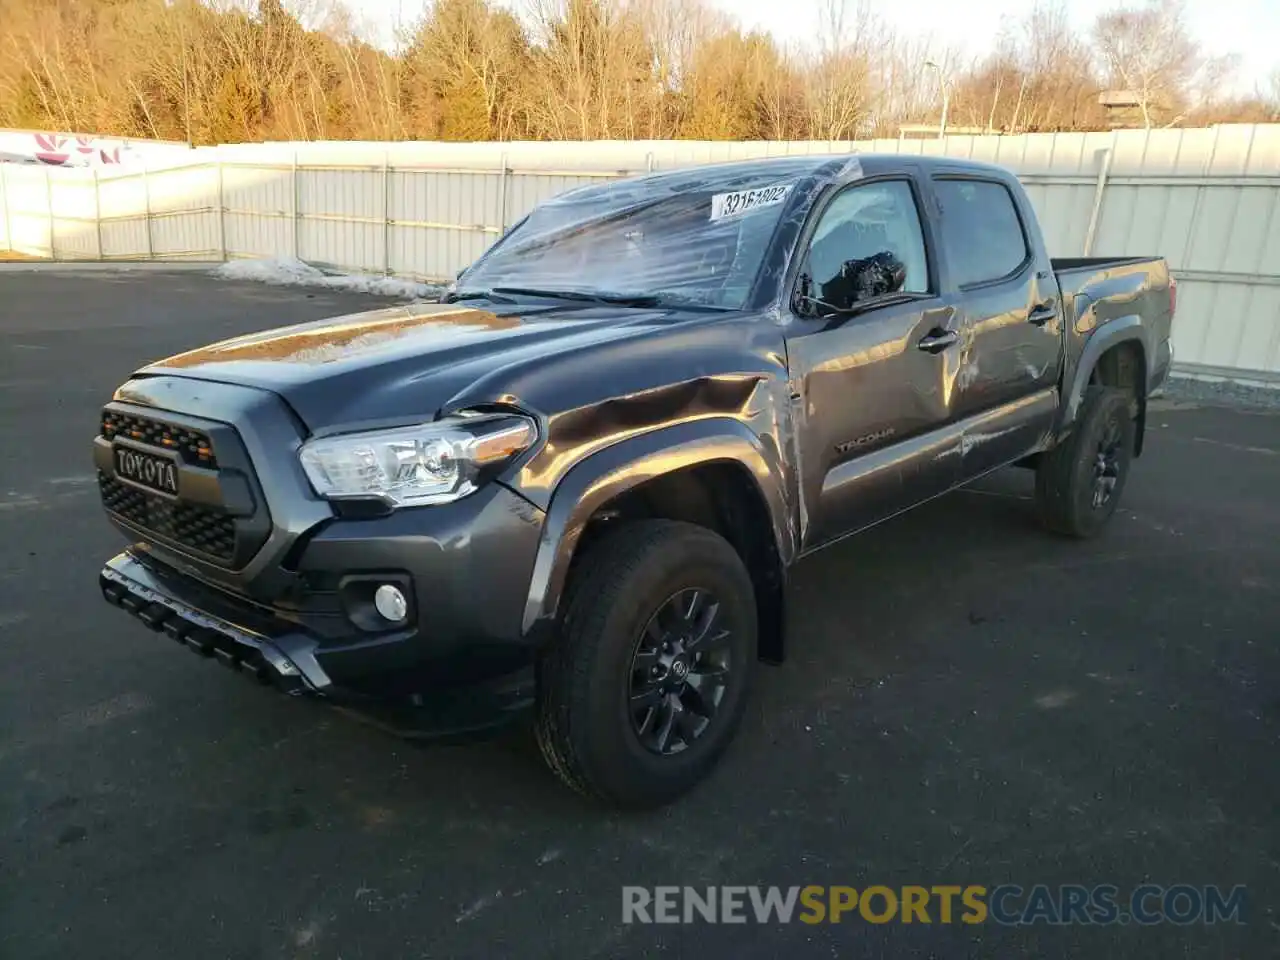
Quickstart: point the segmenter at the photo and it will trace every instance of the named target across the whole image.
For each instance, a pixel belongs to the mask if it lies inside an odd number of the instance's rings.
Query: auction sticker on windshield
[[[713,195],[710,218],[713,221],[742,214],[763,207],[779,204],[785,200],[793,184],[779,184],[762,188]]]

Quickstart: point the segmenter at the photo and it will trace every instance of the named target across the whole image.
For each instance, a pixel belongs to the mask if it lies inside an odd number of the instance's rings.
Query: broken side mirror
[[[906,274],[905,264],[891,252],[882,251],[865,258],[844,261],[838,274],[822,285],[822,301],[835,310],[846,311],[853,309],[859,303],[900,291],[905,286]]]
[[[888,251],[882,251],[865,258],[846,261],[840,270],[841,292],[848,297],[847,307],[856,303],[898,292],[904,287],[906,279],[906,266],[897,256]]]

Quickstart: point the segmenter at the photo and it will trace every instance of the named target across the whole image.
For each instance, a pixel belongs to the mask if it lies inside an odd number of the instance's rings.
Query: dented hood
[[[521,400],[504,389],[504,381],[516,380],[530,365],[555,356],[585,352],[594,347],[699,316],[678,310],[622,308],[611,306],[503,306],[500,313],[461,304],[424,303],[376,310],[234,338],[159,361],[139,370],[140,374],[176,376],[238,384],[272,391],[285,399],[311,430],[434,416],[466,404]]]

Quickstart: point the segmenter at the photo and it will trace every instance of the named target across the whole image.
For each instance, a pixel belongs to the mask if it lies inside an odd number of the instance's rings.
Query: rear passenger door
[[[1030,210],[1022,210],[1014,192],[997,178],[940,174],[931,180],[940,211],[939,226],[950,285],[959,291],[957,329],[960,337],[954,388],[953,415],[966,425],[962,440],[961,471],[965,479],[973,478],[1032,451],[1050,430],[1057,407],[1062,345],[1062,314],[1057,285],[1048,261],[1037,253]]]

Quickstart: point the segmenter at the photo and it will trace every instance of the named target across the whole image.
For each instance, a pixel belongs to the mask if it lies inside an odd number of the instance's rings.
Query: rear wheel
[[[1132,413],[1132,396],[1125,390],[1095,385],[1087,388],[1080,409],[1078,423],[1072,433],[1055,448],[1042,456],[1037,466],[1036,491],[1037,506],[1043,523],[1051,530],[1065,535],[1086,538],[1099,534],[1116,509],[1129,473],[1136,431]]]
[[[739,556],[723,537],[693,524],[656,520],[625,524],[591,547],[578,565],[560,634],[540,662],[537,738],[545,760],[561,779],[582,793],[621,806],[642,807],[662,805],[685,793],[710,772],[732,739],[741,720],[756,656],[756,612],[752,582]]]

